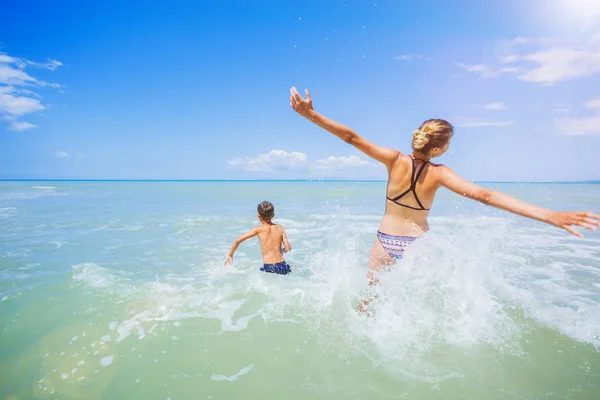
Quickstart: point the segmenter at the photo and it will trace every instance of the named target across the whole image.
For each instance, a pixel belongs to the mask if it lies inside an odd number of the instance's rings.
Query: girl
[[[500,192],[482,188],[461,178],[451,169],[441,164],[432,163],[431,159],[443,155],[448,149],[453,133],[453,126],[445,120],[437,119],[426,120],[413,134],[412,143],[413,152],[408,156],[395,149],[382,147],[368,141],[349,128],[327,118],[314,111],[310,95],[307,90],[305,100],[295,88],[291,89],[290,105],[297,113],[355,147],[370,157],[382,163],[387,167],[388,179],[385,214],[380,224],[376,239],[371,250],[368,263],[370,285],[376,284],[375,274],[382,270],[387,269],[402,257],[406,247],[429,229],[427,218],[437,190],[443,186],[460,195],[509,212],[544,222],[564,229],[573,234],[581,237],[581,234],[572,229],[573,225],[595,230],[600,223],[600,217],[590,212],[561,212],[553,211],[524,202]]]

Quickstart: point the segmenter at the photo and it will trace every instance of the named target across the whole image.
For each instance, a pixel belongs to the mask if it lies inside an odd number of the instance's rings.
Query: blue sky
[[[385,171],[350,146],[305,121],[289,108],[289,88],[310,89],[316,110],[347,125],[374,142],[409,152],[411,133],[425,118],[445,118],[457,126],[450,152],[439,160],[470,180],[535,181],[600,179],[600,2],[592,0],[398,1],[307,1],[47,2],[4,0],[0,22],[0,178],[159,179],[305,179],[310,178],[385,179]]]

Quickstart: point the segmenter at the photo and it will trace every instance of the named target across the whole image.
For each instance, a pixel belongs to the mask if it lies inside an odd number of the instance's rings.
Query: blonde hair
[[[423,122],[418,130],[413,131],[412,146],[414,150],[424,153],[426,153],[433,148],[443,148],[449,141],[453,134],[453,126],[447,121],[440,119],[431,119]]]

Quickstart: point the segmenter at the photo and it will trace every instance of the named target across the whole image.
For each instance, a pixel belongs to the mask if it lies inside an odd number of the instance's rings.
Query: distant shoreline
[[[344,180],[340,179],[310,179],[288,180],[284,179],[276,180],[222,180],[200,179],[0,179],[0,182],[181,182],[179,183],[187,182],[226,183],[282,183],[286,182],[293,183],[361,183],[383,183],[388,182],[385,180],[352,180],[348,179]],[[589,180],[585,181],[472,181],[476,183],[497,184],[600,184],[600,180]]]

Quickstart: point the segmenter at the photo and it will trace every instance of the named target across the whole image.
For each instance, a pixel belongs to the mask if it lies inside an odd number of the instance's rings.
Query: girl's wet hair
[[[449,141],[453,134],[453,126],[447,121],[440,119],[431,119],[423,122],[418,130],[413,131],[412,146],[414,150],[425,153],[434,148],[443,148]]]
[[[258,205],[257,210],[259,215],[263,220],[267,220],[267,221],[273,218],[274,214],[274,208],[273,204],[267,201],[263,201]]]

